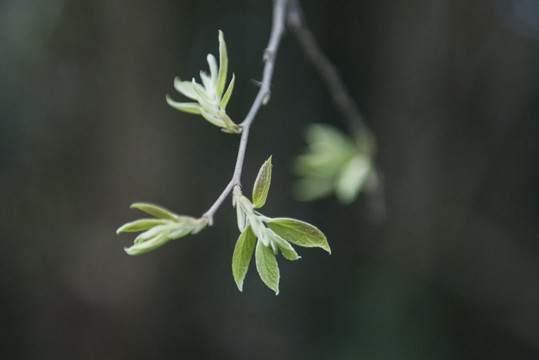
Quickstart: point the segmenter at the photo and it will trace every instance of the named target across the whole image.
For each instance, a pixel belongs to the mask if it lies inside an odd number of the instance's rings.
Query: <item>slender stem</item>
[[[290,0],[287,15],[287,24],[292,33],[295,37],[299,46],[303,51],[307,59],[311,64],[324,85],[333,101],[335,106],[347,122],[350,130],[363,148],[367,150],[375,164],[375,139],[361,112],[352,96],[346,87],[335,66],[325,54],[317,42],[312,32],[309,28],[304,20],[302,11],[299,0]],[[371,217],[374,222],[381,222],[385,215],[386,210],[383,187],[380,183],[372,191],[368,192],[370,212]],[[380,173],[378,166],[375,165],[375,172]]]
[[[249,111],[244,120],[240,125],[242,131],[235,168],[232,178],[210,209],[203,214],[203,217],[207,219],[208,223],[212,225],[214,215],[233,188],[241,186],[241,177],[249,134],[250,127],[261,106],[267,104],[270,98],[270,86],[275,64],[275,61],[281,38],[284,30],[284,21],[288,0],[274,0],[272,28],[268,45],[263,56],[264,64],[263,77],[259,91]]]
[[[336,68],[321,49],[312,32],[306,24],[303,18],[303,14],[298,0],[291,0],[289,6],[287,18],[287,23],[289,28],[296,39],[300,47],[304,52],[307,59],[311,64],[326,87],[336,107],[341,113],[349,125],[350,129],[356,134],[370,136],[371,132],[366,124],[365,119],[345,85]]]

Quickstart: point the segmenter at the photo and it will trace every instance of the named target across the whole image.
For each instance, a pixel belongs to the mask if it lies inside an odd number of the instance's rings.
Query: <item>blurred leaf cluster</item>
[[[364,136],[359,136],[354,140],[331,125],[323,124],[312,124],[307,128],[306,139],[308,146],[305,153],[297,157],[295,164],[295,172],[300,178],[295,185],[295,193],[298,199],[308,201],[328,196],[334,193],[339,201],[344,204],[353,202],[361,191],[370,191],[380,184],[378,176],[373,165],[372,156],[375,150],[374,139]]]

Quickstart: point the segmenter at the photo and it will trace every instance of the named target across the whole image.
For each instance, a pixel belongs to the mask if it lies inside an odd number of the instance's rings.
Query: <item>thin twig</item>
[[[303,18],[303,14],[298,0],[290,0],[287,18],[287,23],[289,28],[296,39],[300,47],[304,52],[307,59],[311,64],[326,87],[336,107],[341,113],[354,133],[368,137],[371,133],[365,121],[365,119],[343,82],[336,68],[327,57],[318,44],[312,32],[306,24]]]
[[[367,150],[372,159],[373,163],[375,163],[375,152],[376,148],[374,135],[367,124],[363,115],[356,104],[355,100],[347,89],[336,68],[323,51],[317,42],[312,32],[307,25],[303,17],[303,12],[300,5],[299,0],[290,0],[287,15],[287,24],[292,33],[295,37],[299,46],[305,54],[306,58],[312,65],[328,92],[333,101],[335,106],[347,122],[350,130],[357,140],[360,146]],[[368,193],[371,219],[375,222],[381,222],[385,215],[385,197],[382,184],[381,183]],[[378,174],[378,178],[381,179],[380,171],[377,165],[375,164],[375,170]]]
[[[273,13],[273,22],[269,42],[263,56],[264,64],[263,77],[259,91],[249,111],[244,120],[240,125],[242,131],[235,168],[232,178],[214,204],[203,214],[203,218],[206,218],[209,224],[212,225],[214,215],[234,187],[241,186],[241,177],[249,134],[250,127],[261,106],[268,103],[270,96],[270,85],[273,74],[276,56],[284,29],[284,21],[288,0],[274,0]]]

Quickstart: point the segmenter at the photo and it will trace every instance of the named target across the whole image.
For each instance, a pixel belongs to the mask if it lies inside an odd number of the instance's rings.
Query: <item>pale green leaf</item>
[[[191,222],[187,223],[181,222],[183,223],[178,224],[178,226],[168,232],[167,237],[170,239],[177,239],[184,236],[189,234],[193,231],[196,224],[197,223]]]
[[[279,292],[279,281],[280,277],[278,265],[274,254],[271,248],[267,247],[259,240],[256,245],[255,257],[257,270],[262,280],[270,289],[274,290],[277,296]]]
[[[348,162],[343,168],[338,177],[335,189],[335,193],[338,199],[343,203],[350,203],[355,199],[360,191],[361,191],[369,173],[370,167],[370,162],[365,156],[357,155]]]
[[[243,284],[250,262],[256,242],[256,238],[253,233],[250,226],[247,226],[238,239],[234,250],[232,264],[233,275],[238,288],[241,291],[243,291]]]
[[[163,225],[159,225],[159,226],[154,227],[140,234],[135,238],[134,243],[135,244],[142,243],[151,239],[159,235],[165,235],[169,232],[170,228],[170,226]],[[172,223],[169,221],[167,221],[168,224]]]
[[[211,54],[208,54],[207,57],[207,61],[209,65],[211,78],[211,81],[214,87],[217,83],[218,73],[217,65],[215,57]]]
[[[260,169],[254,184],[252,198],[255,208],[260,208],[265,204],[269,190],[271,182],[272,165],[271,163],[272,157],[270,156],[268,160],[264,162]]]
[[[230,99],[231,95],[233,91],[235,80],[235,74],[233,73],[231,81],[222,99],[220,104],[220,108],[223,110],[225,110],[228,103]]]
[[[200,77],[203,85],[206,91],[206,93],[207,93],[211,92],[209,90],[213,88],[213,85],[210,77],[206,72],[202,71],[200,71]]]
[[[180,93],[189,98],[194,100],[198,100],[198,96],[194,90],[193,87],[192,82],[188,81],[181,81],[179,77],[174,78],[174,88]]]
[[[308,127],[306,134],[306,139],[309,144],[320,150],[333,149],[333,151],[347,153],[351,153],[355,152],[355,146],[353,141],[345,134],[333,126],[326,124],[313,124]]]
[[[220,97],[222,96],[226,83],[226,80],[228,68],[228,59],[226,43],[224,37],[223,32],[219,29],[219,58],[220,62],[219,65],[219,70],[217,84],[217,96]]]
[[[223,120],[219,117],[207,111],[203,108],[201,108],[201,115],[209,122],[216,126],[220,127],[224,127],[226,126]]]
[[[314,124],[308,127],[306,138],[309,145],[308,152],[298,157],[295,162],[295,172],[302,177],[332,178],[336,176],[344,164],[352,158],[356,152],[355,145],[353,141],[338,130],[331,126],[323,124]]]
[[[270,229],[267,229],[267,232],[268,236],[273,244],[276,244],[285,258],[292,261],[301,258],[296,252],[295,250],[290,243],[285,240],[278,235]]]
[[[153,237],[145,241],[136,243],[133,246],[124,248],[125,252],[130,255],[139,255],[153,250],[163,245],[170,240],[167,236],[161,234]]]
[[[206,110],[215,108],[215,107],[212,103],[212,101],[208,95],[206,93],[206,89],[201,85],[197,83],[196,82],[193,77],[192,82],[192,87],[193,89],[197,95],[197,99],[202,109],[206,109]]]
[[[305,201],[309,201],[316,200],[331,194],[334,189],[334,184],[332,179],[318,178],[306,178],[298,180],[294,186],[294,193],[295,197],[299,200]]]
[[[312,225],[302,221],[290,218],[275,218],[267,223],[268,227],[285,240],[291,243],[305,247],[319,247],[325,250],[329,253],[331,253],[329,245],[325,236],[319,229]]]
[[[166,98],[167,104],[174,108],[181,111],[188,113],[195,114],[201,114],[201,110],[200,106],[196,103],[190,102],[178,102],[174,101],[167,93]]]
[[[237,221],[238,227],[240,232],[243,232],[245,228],[246,224],[246,214],[244,210],[238,205],[236,205],[237,215]]]
[[[118,234],[122,232],[136,232],[140,231],[147,230],[156,226],[165,224],[167,222],[166,220],[151,218],[144,218],[146,219],[141,219],[131,222],[125,224],[119,228],[116,232]]]
[[[251,226],[253,232],[260,242],[261,241],[265,246],[269,246],[270,242],[266,235],[266,231],[267,229],[263,223],[263,221],[257,216],[252,215],[254,214],[247,214],[247,218],[249,223]]]
[[[176,221],[178,220],[178,216],[172,212],[160,206],[148,203],[133,203],[129,208],[136,208],[145,212],[151,215],[161,219],[167,219],[171,220]]]
[[[216,115],[224,122],[226,129],[229,129],[231,133],[239,133],[241,132],[241,128],[239,128],[239,126],[233,122],[231,118],[227,115],[225,111],[221,110],[216,110]]]

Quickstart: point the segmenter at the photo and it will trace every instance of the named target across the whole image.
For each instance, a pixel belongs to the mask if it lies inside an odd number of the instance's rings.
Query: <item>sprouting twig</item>
[[[264,63],[263,78],[257,95],[249,111],[244,120],[240,125],[242,131],[236,163],[232,178],[214,204],[203,215],[211,226],[213,220],[213,216],[234,187],[241,186],[241,177],[250,127],[261,106],[266,104],[269,100],[270,94],[270,85],[273,74],[276,56],[284,29],[284,20],[286,12],[288,0],[274,0],[273,13],[273,22],[269,42],[263,56]]]

